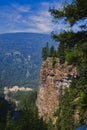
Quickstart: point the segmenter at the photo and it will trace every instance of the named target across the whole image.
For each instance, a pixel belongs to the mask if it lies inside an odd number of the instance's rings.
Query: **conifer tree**
[[[5,130],[12,130],[12,126],[13,126],[11,118],[11,115],[9,111],[7,114],[7,117],[6,126]]]
[[[42,59],[45,60],[46,60],[49,55],[49,49],[48,42],[47,42],[45,47],[42,48]]]
[[[77,69],[79,73],[79,78],[73,79],[69,89],[63,90],[63,96],[61,93],[60,95],[61,98],[59,100],[60,105],[58,108],[57,114],[57,118],[58,118],[56,123],[57,127],[57,129],[62,130],[72,130],[76,128],[76,127],[86,123],[87,121],[86,116],[85,118],[84,113],[86,113],[87,107],[87,101],[84,99],[87,99],[87,4],[87,0],[72,0],[72,2],[70,3],[62,4],[64,5],[63,8],[59,9],[54,9],[56,8],[50,9],[50,10],[52,17],[53,15],[54,20],[59,20],[57,21],[68,23],[69,26],[67,30],[66,31],[64,30],[58,34],[54,32],[53,34],[53,38],[57,41],[59,42],[59,46],[57,54],[58,54],[59,58],[63,61],[62,64],[64,61],[68,61],[68,64],[72,64],[72,65],[76,66]],[[79,121],[77,122],[76,123],[73,117],[76,110],[78,111]],[[79,29],[80,30],[73,30],[74,24],[76,27],[76,24]],[[74,103],[75,99],[79,99],[76,102],[75,101]],[[79,23],[80,21],[80,25],[78,23]],[[84,22],[85,20],[86,22]]]
[[[56,51],[53,45],[50,47],[50,55],[49,53],[50,57],[56,57]]]

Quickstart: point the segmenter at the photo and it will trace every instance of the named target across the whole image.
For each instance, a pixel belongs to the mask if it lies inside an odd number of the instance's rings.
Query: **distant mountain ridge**
[[[50,36],[45,34],[29,33],[10,33],[6,34],[0,34],[0,88],[2,88],[6,86],[12,86],[16,85],[21,86],[28,86],[34,88],[35,88],[38,86],[39,78],[39,72],[41,64],[41,50],[44,45],[45,47],[46,42],[49,42],[49,46],[50,45],[54,44],[54,42],[50,37]]]

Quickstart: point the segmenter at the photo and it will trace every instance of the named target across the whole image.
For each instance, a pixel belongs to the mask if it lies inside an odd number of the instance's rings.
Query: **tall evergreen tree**
[[[67,21],[69,25],[69,27],[67,27],[72,29],[65,31],[65,30],[59,34],[53,33],[53,37],[55,40],[60,42],[59,47],[59,53],[60,59],[62,56],[64,60],[65,51],[63,51],[69,49],[69,51],[73,51],[76,46],[79,47],[77,46],[81,45],[81,40],[82,42],[87,41],[87,33],[86,28],[87,30],[87,23],[86,25],[83,21],[82,23],[83,24],[79,26],[79,29],[82,30],[78,32],[74,32],[72,26],[73,28],[74,24],[77,24],[75,23],[81,20],[86,20],[87,16],[87,1],[85,0],[72,0],[74,1],[70,4],[67,3],[67,5],[66,3],[62,9],[50,9],[51,15],[55,18],[53,19],[58,19],[61,23],[62,21],[62,20],[66,22]],[[62,49],[62,53],[61,55],[61,51]]]
[[[46,60],[49,55],[49,49],[48,42],[47,42],[45,47],[42,48],[42,59],[45,60]]]
[[[11,115],[9,111],[7,114],[7,117],[6,126],[5,130],[12,130],[13,124],[12,125]]]
[[[60,34],[54,33],[53,32],[53,37],[55,40],[60,42],[58,50],[58,54],[59,58],[63,61],[67,60],[68,62],[68,64],[72,64],[77,67],[77,68],[79,72],[79,78],[77,79],[73,79],[72,83],[71,84],[69,89],[63,90],[65,92],[62,94],[60,94],[60,100],[59,98],[60,105],[57,112],[57,129],[62,130],[72,130],[76,127],[80,125],[85,124],[87,121],[86,117],[84,116],[87,111],[87,101],[85,100],[87,97],[87,22],[83,22],[86,21],[87,21],[87,0],[72,0],[72,1],[71,5],[70,3],[62,4],[64,5],[62,9],[54,9],[56,8],[50,9],[51,14],[54,18],[54,19],[62,22],[63,20],[65,23],[67,22],[69,26],[67,31],[63,30]],[[79,121],[75,122],[74,117],[75,111],[78,111]],[[74,25],[76,26],[76,23],[77,25],[79,29],[79,31],[74,31],[73,29]],[[78,23],[79,23],[80,21],[80,25]],[[77,101],[75,100],[78,99]]]
[[[50,47],[50,49],[49,56],[52,57],[56,57],[56,51],[53,45]]]

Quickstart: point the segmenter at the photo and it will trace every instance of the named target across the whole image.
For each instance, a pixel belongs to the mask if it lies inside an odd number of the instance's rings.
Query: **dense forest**
[[[36,89],[38,87],[39,79],[39,73],[42,60],[41,59],[41,49],[48,40],[49,44],[50,45],[54,44],[52,39],[51,39],[49,35],[45,34],[29,33],[8,33],[6,34],[0,34],[0,88],[2,88],[6,86],[11,87],[15,85],[22,86],[24,86],[34,88]]]
[[[30,93],[24,97],[21,98],[20,106],[19,109],[15,110],[15,106],[12,102],[8,102],[3,98],[5,97],[0,97],[0,130],[47,130],[47,125],[43,120],[42,118],[39,118],[37,109],[35,105],[36,97],[36,92],[31,92],[33,93]]]
[[[67,30],[64,30],[58,34],[55,32],[52,33],[52,37],[57,41],[59,42],[59,46],[56,50],[53,46],[49,48],[48,43],[45,45],[47,46],[42,49],[42,59],[46,61],[47,57],[52,57],[53,59],[53,68],[55,65],[55,57],[61,58],[60,59],[60,63],[63,64],[66,60],[70,66],[70,64],[71,64],[75,66],[77,69],[79,73],[78,78],[72,80],[70,87],[63,90],[61,88],[60,94],[59,105],[56,112],[55,111],[56,122],[54,126],[53,127],[52,122],[50,119],[48,124],[44,122],[42,118],[39,118],[38,113],[38,111],[35,105],[36,95],[36,93],[31,93],[21,102],[24,104],[22,108],[17,111],[17,116],[12,110],[16,111],[15,110],[15,105],[4,100],[4,97],[0,98],[0,115],[3,114],[0,118],[0,130],[73,130],[78,127],[82,125],[87,123],[87,23],[84,21],[87,21],[87,0],[73,0],[72,3],[63,3],[63,8],[61,9],[50,8],[49,11],[53,17],[55,21],[63,22],[64,23],[68,23],[68,27],[69,26]],[[76,120],[75,121],[74,116],[76,111],[78,112],[78,117],[80,117]],[[78,30],[74,30],[73,28],[74,26],[78,26]]]

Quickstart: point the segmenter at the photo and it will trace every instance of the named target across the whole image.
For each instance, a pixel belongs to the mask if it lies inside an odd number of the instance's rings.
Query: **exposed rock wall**
[[[36,104],[38,108],[39,115],[42,116],[47,119],[48,117],[52,118],[55,111],[58,105],[59,92],[62,86],[63,90],[65,87],[69,87],[70,84],[73,77],[76,78],[77,74],[77,69],[70,65],[67,65],[67,63],[61,65],[59,60],[60,59],[56,58],[56,63],[54,67],[53,66],[53,62],[52,58],[48,58],[45,62],[43,62],[40,73],[40,80],[39,87],[38,91]]]

